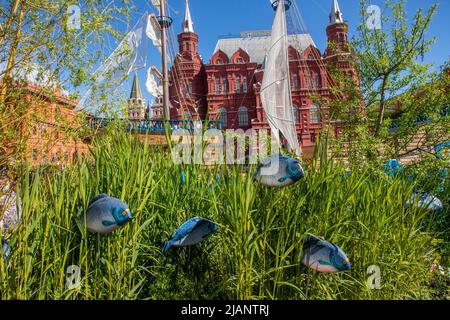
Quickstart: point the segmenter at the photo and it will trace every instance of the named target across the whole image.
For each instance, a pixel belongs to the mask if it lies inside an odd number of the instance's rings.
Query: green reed
[[[9,268],[0,262],[0,298],[35,299],[413,299],[430,297],[427,284],[436,235],[431,232],[432,223],[424,224],[424,218],[434,214],[404,206],[415,187],[402,176],[394,179],[370,168],[354,168],[351,176],[346,178],[344,168],[323,156],[305,167],[306,177],[296,185],[283,189],[271,189],[259,185],[252,180],[255,167],[231,166],[174,165],[167,151],[143,144],[129,134],[110,132],[94,141],[90,159],[67,168],[23,169],[22,189],[23,219],[18,229],[8,235],[13,252]],[[90,199],[101,192],[123,199],[129,206],[133,215],[133,221],[113,234],[101,236],[88,234],[79,223]],[[337,244],[348,254],[352,264],[352,271],[338,274],[321,274],[306,268],[301,263],[302,241],[307,234],[319,235]],[[219,232],[199,246],[172,250],[164,255],[162,246],[180,224],[195,215],[211,219],[219,224]],[[367,285],[367,267],[377,264],[381,270],[381,290],[370,290]],[[80,288],[68,289],[66,268],[71,265],[79,266],[82,272]],[[182,170],[186,173],[186,183],[182,183],[180,175]]]

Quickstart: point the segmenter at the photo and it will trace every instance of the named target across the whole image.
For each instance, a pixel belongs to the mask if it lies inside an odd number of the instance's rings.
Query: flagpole
[[[162,53],[162,71],[163,79],[162,77],[163,87],[163,104],[164,114],[165,120],[170,120],[169,93],[169,79],[168,74],[167,51],[167,41],[166,28],[170,26],[171,19],[167,16],[166,18],[165,5],[166,0],[160,0],[160,12],[161,16],[160,19],[161,31]]]

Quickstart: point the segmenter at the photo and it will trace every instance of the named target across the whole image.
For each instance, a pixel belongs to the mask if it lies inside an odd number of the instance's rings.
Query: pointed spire
[[[139,82],[138,76],[136,70],[135,72],[132,87],[130,95],[130,99],[142,99],[142,93]]]
[[[342,12],[339,7],[338,0],[332,0],[332,3],[331,10],[329,18],[330,20],[330,24],[340,23],[344,23]]]
[[[183,21],[182,30],[184,32],[189,32],[194,33],[193,21],[192,20],[189,7],[189,2],[190,1],[186,0],[186,7],[185,16]]]

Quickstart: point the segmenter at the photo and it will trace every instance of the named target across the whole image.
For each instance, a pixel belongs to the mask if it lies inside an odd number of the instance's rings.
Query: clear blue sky
[[[219,35],[238,34],[243,31],[258,30],[266,30],[270,29],[273,21],[274,13],[268,0],[189,0],[195,30],[199,35],[199,49],[205,63],[208,63]],[[418,8],[427,8],[433,3],[439,3],[438,13],[434,18],[427,37],[436,37],[436,43],[431,52],[425,56],[424,63],[431,63],[437,66],[441,65],[450,58],[450,0],[408,0],[406,7],[408,15],[411,19]],[[325,30],[328,23],[328,16],[331,6],[331,0],[296,0],[306,25],[320,51],[324,51],[326,44],[326,35]],[[338,0],[345,19],[348,23],[350,28],[349,32],[351,36],[355,34],[355,30],[361,19],[358,0]],[[180,32],[185,6],[185,0],[168,0],[174,21],[173,28],[176,35]],[[146,11],[154,11],[150,0],[138,0],[138,11],[132,20],[137,21],[140,15]],[[149,64],[160,65],[159,57],[153,52],[149,58]],[[141,71],[139,75],[144,95],[148,97],[145,87],[145,72]],[[385,0],[372,0],[372,4],[378,5],[383,9]],[[131,81],[120,87],[127,92],[131,86]]]

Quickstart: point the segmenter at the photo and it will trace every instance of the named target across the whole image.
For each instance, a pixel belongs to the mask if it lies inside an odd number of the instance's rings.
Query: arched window
[[[220,94],[220,78],[216,78],[215,81],[215,91],[216,95]]]
[[[236,76],[235,81],[235,87],[236,93],[240,93],[241,91],[241,80],[240,76]]]
[[[311,123],[315,124],[320,123],[321,119],[320,109],[318,105],[314,104],[312,104],[310,110],[310,119]]]
[[[295,90],[299,89],[299,81],[298,76],[297,74],[293,74],[292,77],[292,85]]]
[[[299,119],[298,108],[296,105],[292,105],[292,110],[294,119],[294,123],[299,123]]]
[[[316,90],[320,88],[320,80],[318,72],[312,71],[310,75],[309,84],[310,91],[311,90]]]
[[[221,123],[222,128],[227,128],[227,110],[223,107],[222,106],[219,110],[219,120]]]
[[[240,127],[247,127],[249,124],[248,113],[248,109],[245,107],[243,106],[238,109],[238,123]]]

